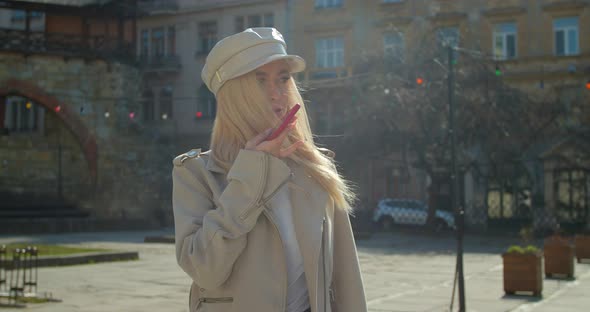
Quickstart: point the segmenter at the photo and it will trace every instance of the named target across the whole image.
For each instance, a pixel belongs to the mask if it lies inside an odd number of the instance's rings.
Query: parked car
[[[395,199],[387,198],[379,201],[373,215],[373,221],[386,230],[390,230],[396,225],[421,226],[425,226],[428,214],[428,206],[421,201],[408,199]],[[435,231],[440,231],[446,229],[455,229],[455,221],[452,212],[441,210],[436,210],[433,223]]]

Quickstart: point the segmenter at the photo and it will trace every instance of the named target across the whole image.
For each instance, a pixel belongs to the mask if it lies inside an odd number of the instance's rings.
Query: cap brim
[[[276,55],[268,56],[264,58],[254,61],[244,65],[242,69],[233,77],[229,79],[232,79],[241,76],[250,72],[254,70],[259,67],[278,60],[285,60],[289,65],[291,73],[298,73],[304,71],[306,67],[306,63],[304,59],[299,56],[295,55],[286,55],[278,54]]]

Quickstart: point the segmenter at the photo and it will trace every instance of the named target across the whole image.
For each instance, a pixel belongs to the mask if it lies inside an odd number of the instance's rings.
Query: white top
[[[292,215],[292,208],[290,200],[289,186],[285,185],[273,196],[270,201],[271,208],[277,217],[277,225],[283,242],[286,261],[287,273],[287,297],[286,312],[302,312],[310,308],[309,297],[305,276],[302,258],[295,233]]]

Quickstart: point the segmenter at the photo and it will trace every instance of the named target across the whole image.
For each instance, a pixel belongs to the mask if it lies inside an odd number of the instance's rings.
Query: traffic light
[[[495,75],[497,76],[501,76],[502,74],[502,72],[499,66],[500,65],[496,65],[495,70]]]

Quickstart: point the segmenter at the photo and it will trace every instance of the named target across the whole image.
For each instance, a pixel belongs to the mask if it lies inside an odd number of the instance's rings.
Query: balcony
[[[4,51],[22,53],[26,55],[32,55],[36,54],[49,55],[68,57],[78,57],[88,59],[111,59],[115,58],[119,61],[127,63],[133,62],[133,52],[134,48],[132,44],[103,36],[87,36],[40,32],[27,32],[23,30],[5,29],[0,27],[0,51]]]
[[[524,14],[527,12],[527,8],[522,4],[520,0],[493,0],[489,1],[486,8],[482,10],[482,15],[491,18],[503,18],[511,16],[515,16]]]
[[[546,12],[558,13],[563,12],[579,12],[584,10],[584,7],[588,6],[588,2],[587,4],[586,1],[572,0],[550,0],[545,3],[542,8]]]
[[[463,1],[447,0],[432,0],[428,8],[427,7],[428,12],[427,15],[430,20],[436,23],[450,23],[448,22],[456,23],[461,21],[467,18],[466,7],[465,3]]]
[[[151,15],[168,14],[173,14],[177,12],[179,8],[178,0],[140,0],[138,3],[138,7],[139,11],[145,14]]]
[[[179,72],[181,68],[181,63],[179,55],[163,55],[165,56],[160,56],[140,57],[139,60],[141,66],[144,72],[168,72],[172,73]]]

